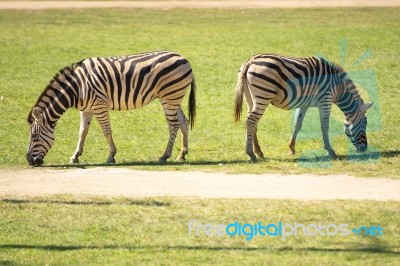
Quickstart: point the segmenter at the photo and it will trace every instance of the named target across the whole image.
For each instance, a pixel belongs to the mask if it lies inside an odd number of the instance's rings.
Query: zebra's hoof
[[[334,160],[338,159],[338,157],[334,151],[330,152],[328,154],[330,158],[330,159]]]
[[[257,160],[256,156],[250,156],[250,158],[249,163],[254,164],[258,163],[257,162]]]
[[[108,158],[106,163],[109,164],[114,164],[116,162],[114,158]]]
[[[167,163],[167,159],[163,157],[160,157],[159,159],[159,163],[162,164],[166,164]]]
[[[186,161],[185,156],[186,155],[179,155],[176,159],[176,161],[181,162]]]
[[[75,163],[79,163],[79,159],[77,158],[71,158],[70,161],[70,163],[77,164]]]
[[[254,153],[248,153],[248,155],[250,158],[249,162],[252,163],[257,163],[257,159]]]

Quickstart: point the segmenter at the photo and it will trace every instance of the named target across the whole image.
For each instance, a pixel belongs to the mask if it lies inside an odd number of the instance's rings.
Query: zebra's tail
[[[241,115],[242,112],[243,96],[245,86],[247,86],[246,76],[248,69],[249,68],[251,64],[249,63],[249,59],[241,68],[238,74],[238,79],[236,89],[235,102],[234,113],[235,119],[235,123],[239,122]]]
[[[196,85],[194,77],[193,77],[191,85],[191,89],[188,102],[189,112],[189,117],[190,125],[191,129],[193,129],[195,120],[196,112],[196,92],[195,94],[196,89]]]

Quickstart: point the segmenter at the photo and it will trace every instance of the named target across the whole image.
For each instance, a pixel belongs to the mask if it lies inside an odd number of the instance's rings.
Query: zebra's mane
[[[342,80],[349,91],[353,96],[355,101],[359,104],[364,104],[364,102],[360,96],[356,87],[354,83],[350,78],[348,75],[348,74],[344,69],[343,67],[335,63],[330,62],[330,65],[333,71],[333,73],[340,75],[339,76]]]
[[[330,62],[332,63],[330,63],[332,70],[333,68],[334,73],[340,74],[343,73],[347,74],[343,68],[343,67],[335,63]]]
[[[73,70],[82,62],[77,62],[79,63],[75,63],[69,66],[67,66],[59,70],[50,81],[48,85],[46,87],[42,92],[38,98],[35,104],[28,115],[28,116],[27,120],[29,124],[32,124],[34,120],[32,114],[33,108],[38,107],[41,100],[46,94],[47,91],[50,90],[54,90],[53,84],[63,77],[65,77],[66,74],[73,72]]]

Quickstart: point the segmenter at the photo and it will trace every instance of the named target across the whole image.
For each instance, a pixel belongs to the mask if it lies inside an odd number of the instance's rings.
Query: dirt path
[[[398,0],[340,0],[281,0],[265,1],[255,0],[233,1],[226,0],[224,1],[0,1],[0,9],[39,9],[62,8],[147,8],[169,9],[174,8],[239,8],[243,9],[250,8],[296,8],[319,7],[351,7],[370,6],[368,7],[400,6],[400,1]]]
[[[140,171],[122,168],[109,168],[97,167],[99,168],[54,170],[39,168],[20,170],[0,170],[0,198],[53,195],[60,194],[89,195],[97,195],[113,197],[185,196],[208,198],[260,198],[283,199],[312,200],[347,199],[362,200],[400,200],[400,180],[358,178],[347,176],[283,175],[268,174],[258,175],[230,175],[222,173],[188,172],[170,172]]]

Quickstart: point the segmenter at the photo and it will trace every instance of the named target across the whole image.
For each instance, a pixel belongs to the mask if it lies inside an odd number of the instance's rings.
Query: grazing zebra
[[[53,79],[38,99],[28,116],[28,121],[30,125],[30,141],[27,154],[27,159],[30,165],[39,166],[43,163],[43,159],[54,142],[54,129],[58,120],[67,109],[73,107],[79,110],[81,119],[78,145],[76,150],[70,159],[70,163],[77,163],[82,151],[93,114],[100,124],[103,133],[109,144],[109,156],[106,163],[115,163],[114,157],[117,151],[113,141],[108,110],[128,110],[140,108],[150,103],[154,98],[159,98],[164,111],[169,128],[169,141],[165,152],[159,160],[164,163],[171,155],[177,132],[180,128],[183,134],[181,151],[177,160],[184,160],[188,150],[188,121],[180,106],[189,85],[191,85],[189,100],[189,120],[192,128],[194,124],[196,104],[195,95],[195,82],[191,67],[188,61],[177,53],[166,51],[159,51],[126,56],[94,58],[85,59],[61,70]]]
[[[257,123],[270,103],[279,108],[287,110],[297,108],[293,134],[289,143],[290,153],[295,154],[295,141],[308,107],[319,107],[321,128],[323,136],[324,147],[331,158],[335,158],[336,154],[329,141],[329,120],[332,104],[335,103],[345,115],[344,129],[346,134],[358,151],[363,152],[367,149],[367,140],[366,131],[367,119],[365,114],[372,103],[365,104],[359,95],[354,84],[342,67],[329,62],[322,58],[315,57],[291,58],[270,54],[257,54],[247,60],[238,73],[238,78],[235,101],[235,122],[239,121],[242,111],[243,93],[248,105],[248,112],[246,124],[247,132],[246,152],[250,158],[251,162],[256,162],[256,154],[263,159],[263,155],[257,137]]]

